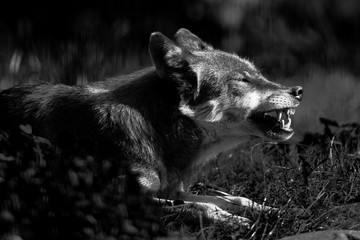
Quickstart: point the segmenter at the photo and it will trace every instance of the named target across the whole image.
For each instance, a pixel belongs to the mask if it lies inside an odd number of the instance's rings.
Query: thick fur
[[[20,124],[30,124],[33,128],[34,133],[46,137],[55,142],[63,132],[69,132],[80,138],[86,137],[95,141],[104,154],[115,154],[120,161],[126,161],[134,172],[138,174],[139,181],[145,190],[173,194],[180,190],[182,181],[192,174],[193,167],[204,162],[223,151],[237,146],[241,141],[251,138],[263,138],[273,141],[286,140],[293,133],[277,133],[261,124],[257,125],[251,118],[262,112],[286,108],[294,108],[299,104],[302,92],[300,87],[287,88],[266,80],[252,63],[235,55],[216,50],[185,29],[181,29],[175,34],[174,41],[157,32],[150,35],[149,50],[154,66],[129,75],[117,77],[85,86],[52,85],[45,83],[32,83],[20,85],[0,92],[1,125],[16,127]]]

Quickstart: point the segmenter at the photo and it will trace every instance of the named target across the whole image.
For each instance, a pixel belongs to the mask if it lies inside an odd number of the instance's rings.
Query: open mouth
[[[289,138],[293,135],[294,131],[291,127],[291,116],[295,114],[295,108],[286,108],[282,109],[277,109],[253,114],[250,118],[256,125],[264,134],[268,138],[272,140],[279,140],[277,141],[285,140]]]

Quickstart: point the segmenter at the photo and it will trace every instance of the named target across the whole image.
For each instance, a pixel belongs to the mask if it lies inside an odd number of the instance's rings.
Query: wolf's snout
[[[291,88],[291,95],[295,96],[294,97],[300,101],[302,100],[303,92],[303,88],[300,86],[295,86]]]

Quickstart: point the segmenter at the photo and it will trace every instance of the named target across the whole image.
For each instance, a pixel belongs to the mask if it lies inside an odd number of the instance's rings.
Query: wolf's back
[[[32,90],[35,86],[35,84],[26,84],[24,85],[20,85],[6,90],[0,91],[0,115],[1,113],[0,121],[1,127],[10,127],[18,125],[26,119],[25,115],[30,115],[25,113],[31,112],[31,108],[29,104],[26,104],[25,99],[31,94]]]
[[[69,119],[64,116],[70,116],[75,118],[79,111],[74,111],[74,115],[67,112],[78,106],[82,98],[80,88],[63,85],[55,85],[39,82],[23,84],[4,90],[0,92],[0,111],[1,115],[0,120],[0,126],[4,128],[17,127],[21,124],[29,124],[40,132],[45,128],[51,129],[52,133],[59,126],[69,120]],[[44,136],[48,138],[52,136]]]

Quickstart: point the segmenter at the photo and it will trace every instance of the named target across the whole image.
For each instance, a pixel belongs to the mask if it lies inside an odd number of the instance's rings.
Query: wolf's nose
[[[294,97],[300,101],[301,101],[303,94],[303,88],[300,86],[294,86],[296,87],[292,87],[291,92],[291,93]]]

